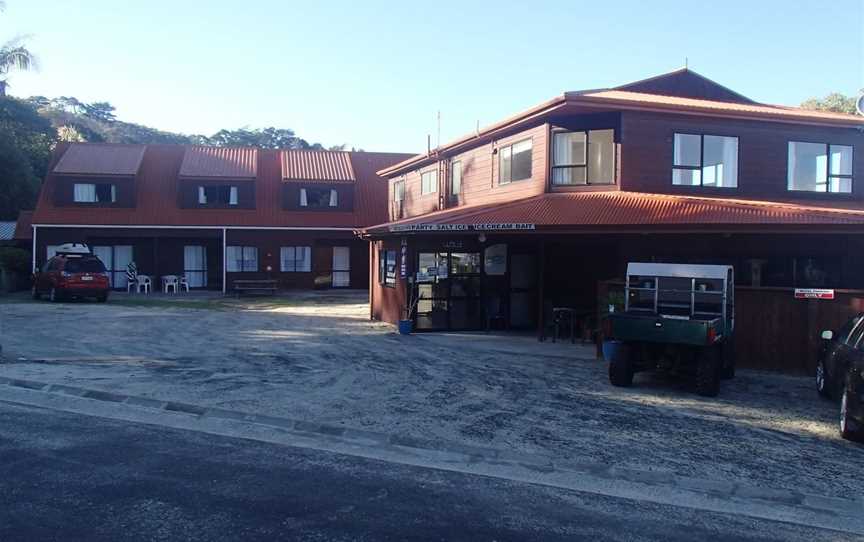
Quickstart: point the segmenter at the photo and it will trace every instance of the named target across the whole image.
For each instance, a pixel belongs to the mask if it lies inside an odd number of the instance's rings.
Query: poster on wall
[[[835,293],[833,289],[800,288],[796,288],[794,294],[795,299],[809,299],[832,300],[835,298]]]
[[[407,239],[402,238],[401,242],[400,255],[400,278],[405,279],[407,276],[407,256],[408,252]]]

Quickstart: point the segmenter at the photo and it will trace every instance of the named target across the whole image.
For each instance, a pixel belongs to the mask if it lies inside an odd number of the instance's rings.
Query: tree
[[[97,120],[105,122],[112,122],[116,120],[114,113],[115,107],[107,102],[94,102],[89,104],[83,104],[83,114],[88,117]]]
[[[19,36],[7,42],[0,47],[0,96],[5,96],[6,90],[8,73],[12,70],[29,70],[35,66],[36,61],[33,55],[23,44],[25,37]],[[0,0],[0,11],[5,10],[5,2]]]
[[[324,148],[319,144],[310,144],[305,140],[296,136],[293,130],[270,127],[262,129],[250,129],[246,127],[234,130],[224,129],[209,137],[201,136],[194,136],[204,144],[219,146],[244,146],[268,149],[313,149],[320,150]]]
[[[46,172],[50,157],[51,150],[55,141],[56,133],[50,122],[39,114],[35,107],[28,102],[10,97],[0,97],[0,219],[15,220],[20,209],[30,209],[34,207],[40,183]]]
[[[805,109],[826,111],[850,114],[856,114],[856,100],[854,97],[845,95],[840,93],[834,92],[823,98],[811,98],[802,103],[801,107]]]

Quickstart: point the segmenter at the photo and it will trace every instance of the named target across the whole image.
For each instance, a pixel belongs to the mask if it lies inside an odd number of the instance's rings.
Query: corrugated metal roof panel
[[[597,99],[609,102],[625,102],[647,106],[653,105],[671,107],[678,109],[707,110],[730,114],[752,114],[768,118],[804,120],[831,121],[847,122],[853,124],[864,125],[864,118],[859,116],[825,111],[811,110],[795,107],[761,104],[754,104],[719,101],[618,90],[604,90],[594,92],[580,93],[566,96],[576,102],[588,99]]]
[[[16,229],[14,233],[13,239],[23,241],[32,240],[32,221],[33,211],[20,211],[16,225]]]
[[[618,191],[544,194],[503,204],[491,204],[451,209],[369,228],[371,233],[388,231],[390,226],[428,224],[432,225],[529,223],[541,228],[601,226],[669,226],[738,225],[864,225],[864,211],[828,208],[787,203],[642,193]]]
[[[145,149],[145,145],[100,144],[88,143],[74,143],[69,145],[55,166],[53,172],[57,174],[84,175],[136,175],[141,165]]]
[[[356,180],[352,166],[349,152],[294,150],[282,150],[281,154],[282,180],[319,181],[333,181],[352,182]]]
[[[16,226],[17,222],[13,221],[0,221],[0,241],[8,241],[13,239],[16,230]]]
[[[211,178],[255,178],[257,174],[257,162],[258,150],[253,148],[214,147],[195,146],[186,148],[179,172],[180,177]]]

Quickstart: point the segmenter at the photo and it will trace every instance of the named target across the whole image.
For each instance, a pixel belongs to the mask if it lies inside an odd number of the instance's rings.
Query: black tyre
[[[827,372],[824,363],[821,359],[817,365],[815,379],[817,393],[824,398],[830,398],[831,395],[827,379]]]
[[[31,291],[32,299],[36,300],[40,300],[41,299],[41,295],[38,290],[35,284],[34,284],[32,288],[32,293]]]
[[[858,422],[853,419],[849,408],[849,404],[850,387],[848,383],[844,386],[840,404],[839,429],[840,436],[847,440],[859,442],[864,441],[864,432]]]
[[[106,302],[108,298],[108,294],[106,293],[96,297],[97,302],[101,303],[105,303]]]
[[[736,373],[736,360],[731,345],[724,345],[722,348],[722,360],[723,364],[721,372],[721,378],[726,380],[733,379]]]
[[[697,362],[695,383],[696,393],[703,396],[710,397],[717,396],[719,392],[721,371],[722,356],[719,348],[713,347],[703,349]]]
[[[625,355],[609,361],[609,383],[620,388],[628,388],[633,385],[633,375],[635,371],[633,369],[633,363],[630,359],[630,355]]]

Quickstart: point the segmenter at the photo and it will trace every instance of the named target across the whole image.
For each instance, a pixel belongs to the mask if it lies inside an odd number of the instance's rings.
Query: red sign
[[[796,288],[794,293],[795,299],[812,299],[833,300],[835,297],[835,293],[833,289],[824,289],[802,288]]]

